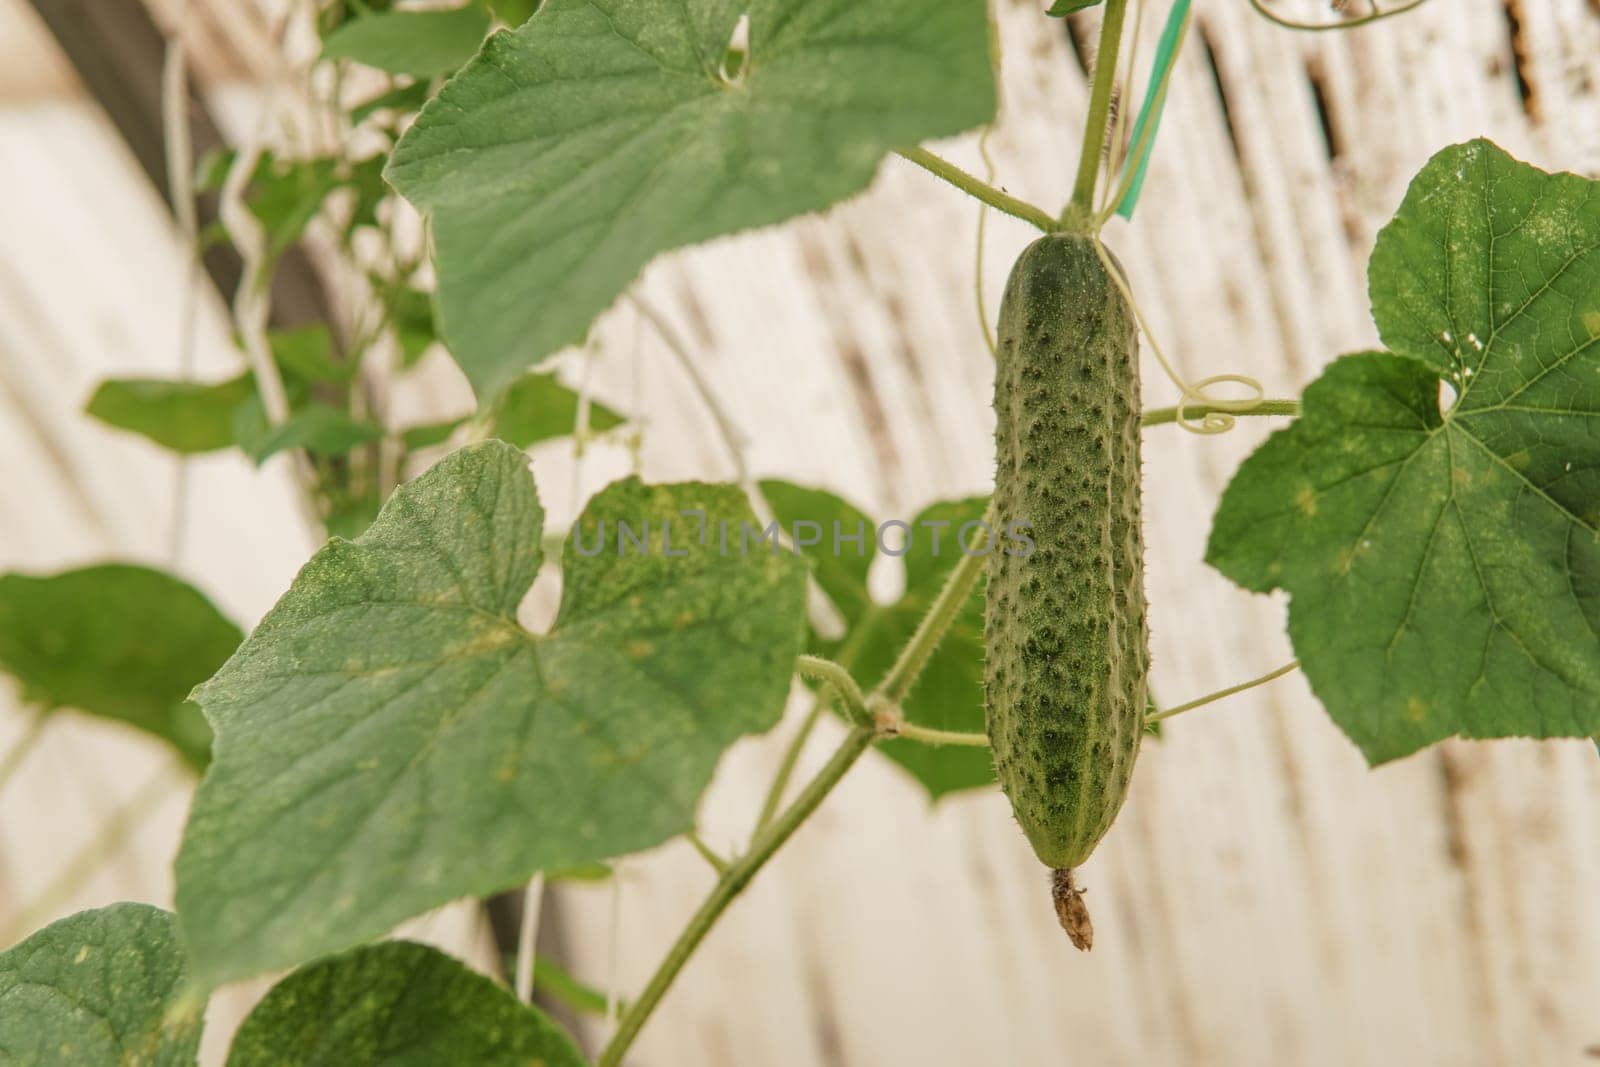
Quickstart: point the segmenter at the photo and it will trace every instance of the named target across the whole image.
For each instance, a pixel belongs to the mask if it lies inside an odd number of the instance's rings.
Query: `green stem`
[[[49,712],[36,712],[21,735],[0,760],[0,791],[4,790],[12,777],[17,772],[40,741],[49,716]]]
[[[873,726],[872,716],[866,706],[866,699],[855,679],[844,666],[826,658],[810,655],[802,655],[797,658],[796,670],[804,679],[820,682],[832,688],[844,703],[852,725]]]
[[[1238,416],[1298,416],[1300,408],[1298,401],[1290,399],[1265,399],[1247,408],[1238,408],[1227,405],[1203,404],[1192,404],[1175,407],[1146,410],[1141,417],[1141,425],[1147,427],[1175,423],[1180,411],[1189,416],[1204,416],[1211,413],[1217,413]]]
[[[1094,215],[1094,195],[1101,162],[1101,152],[1107,129],[1112,95],[1117,73],[1117,63],[1127,0],[1106,0],[1095,66],[1094,77],[1078,169],[1071,199],[1062,217],[1062,223],[1069,226],[1084,226],[1090,223]]]
[[[821,692],[785,752],[768,790],[755,825],[755,833],[765,827],[777,813],[805,746],[832,700],[826,692]],[[861,615],[851,626],[848,638],[835,654],[839,658],[834,662],[842,670],[848,671],[848,666],[857,654],[865,636],[877,622],[877,616],[881,610],[877,605],[869,605]]]
[[[1051,232],[1061,229],[1060,223],[1041,208],[1011,196],[938,156],[919,147],[896,149],[897,154],[996,209],[1033,225],[1044,232]]]
[[[987,734],[945,730],[921,726],[908,722],[900,722],[893,727],[891,736],[907,739],[934,746],[948,746],[987,747],[990,743]]]
[[[1274,680],[1297,669],[1300,665],[1299,660],[1294,660],[1268,673],[1233,686],[1222,689],[1174,707],[1146,716],[1146,724],[1158,722]]]
[[[786,750],[766,795],[755,825],[755,829],[758,834],[775,816],[806,744],[822,716],[828,702],[825,694],[819,696]]]
[[[619,1026],[596,1062],[596,1067],[617,1067],[653,1011],[706,935],[758,872],[820,804],[871,745],[876,733],[864,727],[853,727],[835,754],[790,806],[753,840],[750,851],[732,863],[681,933],[641,994],[620,1020]]]
[[[720,874],[726,872],[730,865],[729,861],[713,850],[703,839],[697,831],[691,830],[684,835],[686,840],[711,867]]]
[[[876,739],[890,731],[867,725],[853,725],[832,757],[787,809],[759,828],[746,854],[732,861],[679,936],[637,1000],[622,1017],[617,1030],[596,1062],[596,1067],[616,1067],[676,977],[725,910],[765,864],[812,813]],[[841,665],[819,657],[801,656],[796,667],[835,686],[844,699],[859,701],[862,712],[881,704],[897,710],[932,653],[967,600],[985,564],[985,558],[964,553],[893,666],[869,698],[862,699],[859,687]],[[785,758],[786,765],[768,796],[768,805],[774,804],[824,704],[819,700]],[[985,515],[992,526],[993,509]]]
[[[897,709],[905,700],[931,655],[965,604],[985,566],[987,557],[963,553],[961,559],[952,571],[931,607],[893,665],[874,691],[874,699],[881,699]],[[992,504],[983,521],[993,526],[994,513]]]

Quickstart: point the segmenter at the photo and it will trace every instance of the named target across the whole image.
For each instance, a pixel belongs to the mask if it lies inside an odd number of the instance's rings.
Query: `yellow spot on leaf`
[[[640,660],[646,658],[654,653],[654,646],[648,641],[637,639],[626,644],[626,653],[631,659]]]
[[[682,629],[689,627],[695,622],[695,617],[692,611],[685,609],[675,618],[674,623],[677,628]]]
[[[1414,696],[1408,699],[1406,710],[1407,717],[1414,722],[1420,722],[1426,718],[1428,711],[1427,703]]]
[[[1295,499],[1297,507],[1308,517],[1316,515],[1317,504],[1315,491],[1309,486],[1301,489]]]
[[[1582,314],[1581,320],[1591,337],[1600,337],[1600,310],[1587,312]]]
[[[522,637],[519,628],[508,626],[487,626],[466,640],[452,647],[447,654],[449,658],[466,658],[492,652],[514,644]]]
[[[90,954],[90,949],[88,945],[81,946],[74,959],[74,964],[80,964],[86,960]]]

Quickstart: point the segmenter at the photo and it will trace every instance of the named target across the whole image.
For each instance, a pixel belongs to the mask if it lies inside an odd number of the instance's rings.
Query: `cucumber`
[[[1035,549],[1026,556],[996,550],[989,556],[986,595],[986,722],[999,779],[1035,852],[1052,873],[1052,893],[1060,922],[1077,948],[1090,948],[1093,929],[1071,871],[1088,857],[1122,807],[1143,732],[1149,662],[1140,502],[1140,418],[1136,322],[1131,310],[1088,236],[1052,233],[1034,242],[1019,256],[1008,281],[1000,310],[995,395],[997,464],[994,504],[1000,523],[1028,523]]]

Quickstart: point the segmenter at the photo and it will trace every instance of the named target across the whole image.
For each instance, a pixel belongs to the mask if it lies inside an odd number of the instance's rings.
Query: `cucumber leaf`
[[[86,405],[86,413],[108,425],[139,434],[168,449],[187,455],[226,449],[234,444],[234,415],[239,406],[255,394],[249,374],[214,383],[158,379],[112,379],[101,382]]]
[[[724,555],[679,513],[698,509],[711,523],[751,521],[742,493],[730,485],[614,483],[590,502],[565,549],[561,608],[552,632],[538,637],[520,627],[515,614],[541,563],[543,516],[523,452],[492,440],[458,450],[394,493],[368,531],[354,541],[334,540],[318,552],[236,655],[195,693],[218,736],[217,757],[197,793],[176,866],[180,924],[199,980],[211,984],[300,963],[379,935],[403,919],[465,895],[485,895],[523,882],[537,870],[571,867],[653,846],[692,828],[696,803],[726,745],[779,720],[803,633],[805,566],[786,554]],[[649,522],[650,555],[618,549],[620,521],[636,532]]]
[[[247,195],[248,204],[265,229],[269,240],[269,254],[274,260],[299,240],[312,220],[319,213],[330,194],[341,185],[337,161],[330,158],[314,158],[295,160],[279,159],[269,153],[262,153]]]
[[[570,435],[574,432],[579,405],[578,394],[562,385],[550,374],[529,373],[517,378],[503,393],[495,409],[493,436],[524,448],[539,442]],[[589,410],[589,430],[602,433],[623,423],[623,418],[604,405],[591,400]]]
[[[412,113],[420,109],[430,94],[430,85],[428,81],[420,80],[398,88],[388,90],[371,98],[351,111],[351,123],[358,126],[380,112],[391,112],[401,115]]]
[[[1374,764],[1403,756],[1446,737],[1583,737],[1600,732],[1600,181],[1539,171],[1481,139],[1438,152],[1414,179],[1396,216],[1381,232],[1368,269],[1373,309],[1381,337],[1392,351],[1345,356],[1305,391],[1301,418],[1269,439],[1240,469],[1221,500],[1207,560],[1248,589],[1291,593],[1289,633],[1313,689],[1336,721]]]
[[[144,904],[122,903],[62,918],[0,954],[0,1057],[6,1064],[135,1065],[142,1067],[195,1067],[201,1034],[201,1003],[184,1000],[185,969],[171,914]]]
[[[191,689],[221,666],[239,645],[243,635],[204,595],[187,583],[164,572],[137,565],[115,563],[38,576],[15,573],[0,575],[0,668],[21,682],[23,700],[47,709],[68,708],[131,725],[169,743],[194,769],[203,769],[209,760],[210,732],[198,709],[186,700]]]
[[[567,1034],[540,1011],[522,1003],[503,986],[432,947],[402,940],[362,947],[306,966],[276,984],[243,1022],[234,1038],[227,1067],[434,1067],[441,1064],[471,1064],[475,1067],[583,1067],[584,1060]]]
[[[455,9],[414,11],[410,10],[378,12],[345,22],[324,38],[323,58],[350,60],[391,73],[429,76],[454,72],[474,56],[490,27],[490,17],[482,7],[472,4]]]
[[[258,464],[281,451],[300,448],[317,455],[340,456],[360,445],[382,437],[382,430],[374,423],[356,419],[343,409],[315,401],[303,406],[279,425],[263,427],[259,436],[240,442]]]
[[[409,450],[418,450],[442,444],[467,420],[464,416],[431,423],[419,424],[406,428],[401,435],[404,446]]]
[[[816,523],[821,530],[799,529],[809,539],[813,532],[820,540],[801,550],[811,562],[818,582],[850,624],[843,639],[825,642],[813,634],[812,649],[845,665],[865,687],[877,684],[927,612],[960,556],[955,539],[964,524],[983,519],[987,498],[974,498],[934,504],[912,519],[910,543],[904,554],[907,581],[901,597],[889,605],[873,601],[867,586],[868,569],[877,551],[900,552],[906,532],[896,527],[877,543],[877,524],[852,505],[830,493],[774,480],[760,483],[763,493],[785,528],[795,533],[797,523]],[[980,583],[927,664],[903,706],[907,718],[918,725],[964,732],[982,732],[985,728],[983,684],[983,587]],[[991,754],[987,748],[956,746],[937,747],[906,740],[888,740],[877,747],[902,767],[936,800],[949,793],[992,785],[995,779]],[[862,531],[862,545],[846,539]]]
[[[1047,16],[1062,18],[1097,5],[1102,0],[1056,0],[1046,12]]]
[[[591,324],[659,252],[826,208],[866,187],[888,149],[982,125],[994,116],[995,102],[983,0],[758,0],[685,5],[681,0],[549,0],[521,28],[492,35],[480,54],[429,102],[393,152],[387,176],[396,189],[433,218],[441,330],[482,402],[544,356],[582,339]],[[748,15],[748,46],[737,78],[722,75],[741,13]]]

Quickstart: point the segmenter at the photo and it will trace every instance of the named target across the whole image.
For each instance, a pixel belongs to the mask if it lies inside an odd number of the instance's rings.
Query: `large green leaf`
[[[196,706],[185,701],[192,688],[216,671],[238,646],[243,634],[194,587],[164,572],[131,564],[105,564],[43,576],[0,574],[0,668],[21,682],[24,700],[47,709],[69,707],[135,726],[172,744],[189,764],[200,770],[209,759],[210,733]]]
[[[875,684],[886,672],[931,605],[960,556],[955,540],[963,525],[983,519],[987,501],[978,497],[932,505],[910,521],[911,534],[904,558],[907,579],[902,597],[890,604],[875,603],[867,588],[867,573],[874,554],[883,549],[875,538],[878,525],[850,504],[828,492],[777,481],[763,481],[760,488],[785,528],[795,532],[797,523],[817,523],[797,531],[818,542],[803,549],[821,586],[848,620],[847,634],[837,642],[812,638],[814,650],[842,662],[865,685]],[[929,661],[903,707],[908,718],[919,725],[965,732],[984,731],[983,664],[983,602],[981,582]],[[989,785],[996,781],[989,749],[958,746],[936,747],[903,739],[881,743],[880,750],[906,769],[936,799],[951,792]],[[898,553],[906,542],[906,532],[896,527],[883,535],[889,552]],[[860,546],[848,539],[860,530],[864,535]]]
[[[1372,763],[1399,757],[1448,736],[1586,736],[1600,731],[1600,181],[1538,171],[1482,140],[1443,150],[1417,175],[1395,219],[1381,232],[1369,269],[1374,318],[1392,352],[1351,355],[1334,363],[1305,393],[1301,419],[1273,436],[1239,471],[1221,502],[1207,558],[1249,589],[1290,591],[1290,635],[1313,690]],[[1441,400],[1441,380],[1455,398]]]
[[[109,425],[143,435],[154,442],[179,453],[192,454],[229,448],[234,442],[233,428],[236,409],[255,393],[249,374],[215,383],[205,383],[159,379],[114,379],[102,381],[86,405],[86,413]]]
[[[177,865],[178,911],[199,979],[210,984],[302,962],[380,934],[402,919],[466,894],[484,895],[522,882],[536,870],[569,867],[655,845],[691,827],[697,800],[724,748],[742,734],[768,729],[779,717],[803,631],[804,565],[787,555],[723,556],[679,511],[696,509],[735,526],[750,513],[733,487],[696,484],[650,487],[630,478],[594,498],[574,532],[591,552],[602,521],[608,544],[591,557],[566,544],[560,613],[551,633],[538,638],[518,626],[515,613],[540,564],[542,516],[524,454],[500,441],[459,449],[393,495],[367,533],[353,542],[335,540],[317,553],[238,653],[196,694],[217,733],[216,760],[197,793]],[[617,554],[618,522],[650,525],[651,555]],[[671,558],[662,554],[662,521],[672,519]]]
[[[542,1013],[519,1002],[509,990],[432,947],[400,940],[364,947],[305,966],[276,985],[246,1018],[233,1040],[227,1067],[434,1067],[454,1063],[476,1067],[582,1067],[584,1060],[568,1036]]]
[[[433,216],[442,330],[482,402],[538,359],[582,338],[594,318],[662,251],[827,207],[867,186],[887,149],[980,126],[994,116],[984,0],[549,0],[523,27],[491,37],[481,53],[426,106],[393,155],[387,176],[400,192]],[[723,77],[724,61],[741,14],[748,14],[748,53],[738,78]]]
[[[348,59],[389,72],[424,76],[452,73],[473,57],[490,26],[490,17],[481,7],[470,4],[452,10],[399,11],[379,12],[346,22],[329,34],[324,43],[324,59]]]
[[[201,1003],[184,1000],[184,961],[177,944],[172,915],[145,904],[123,903],[71,915],[46,927],[0,955],[0,1063],[70,1067],[195,1067],[201,1033]]]

